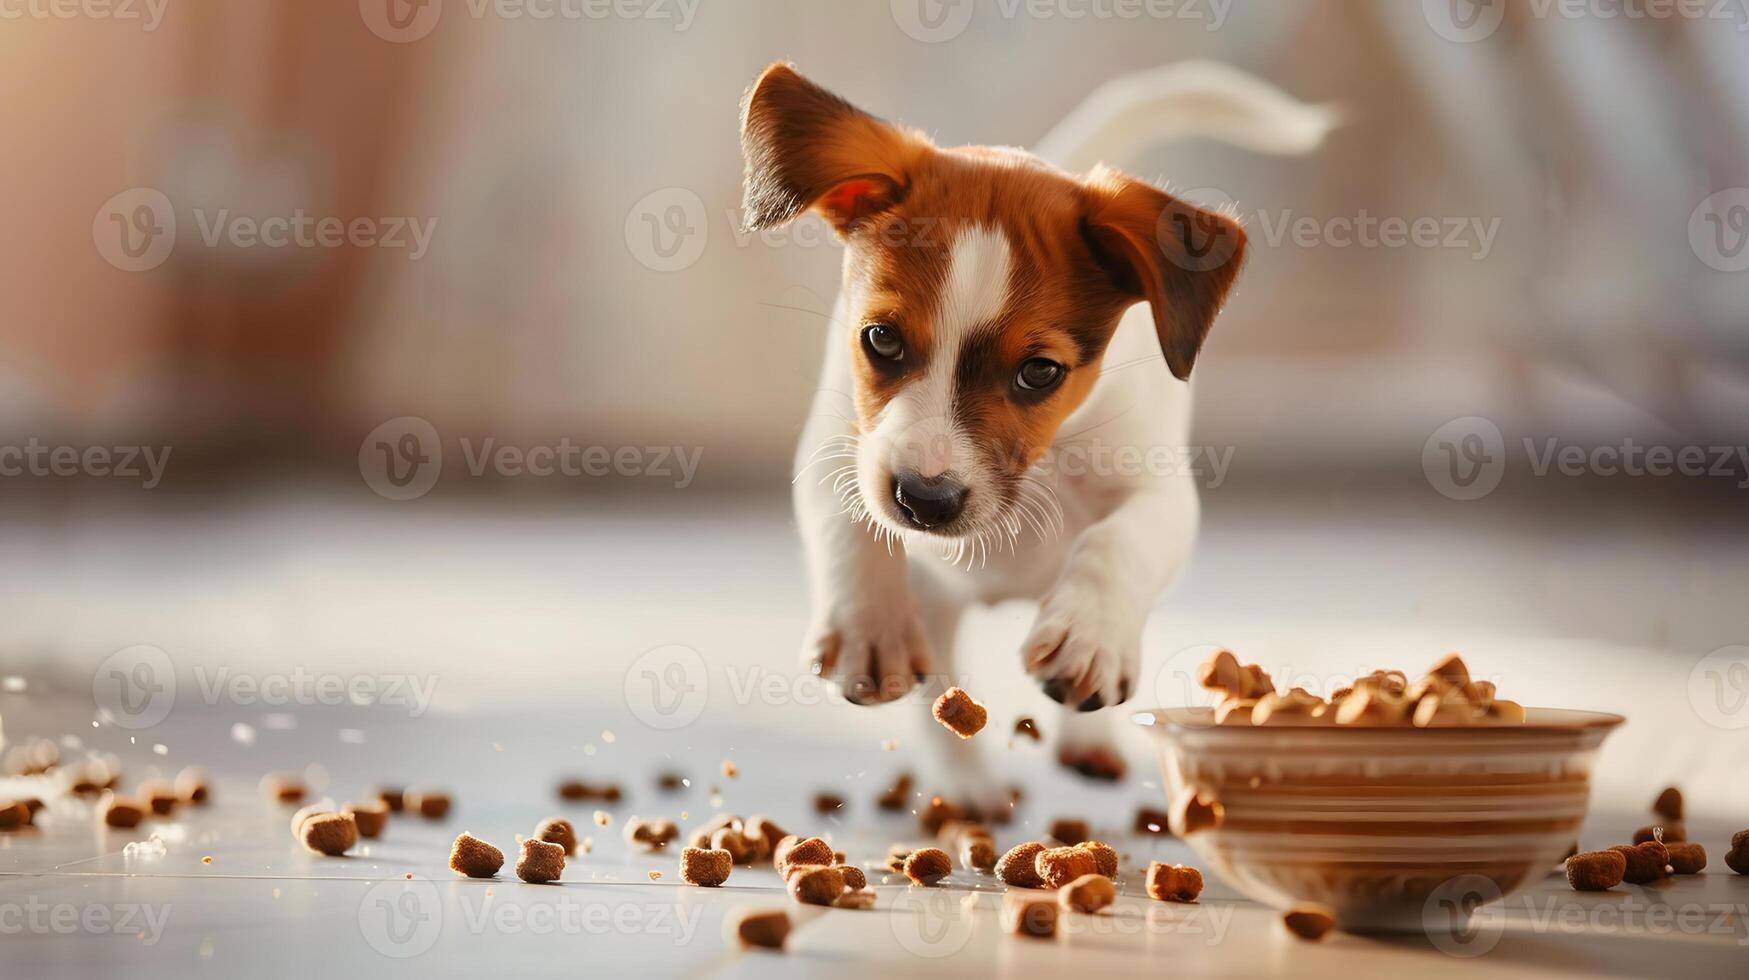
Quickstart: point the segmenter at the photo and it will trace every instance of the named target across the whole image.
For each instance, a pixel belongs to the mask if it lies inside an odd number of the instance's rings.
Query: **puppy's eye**
[[[1059,383],[1064,374],[1064,368],[1060,363],[1043,358],[1033,358],[1024,362],[1020,367],[1016,377],[1016,383],[1020,388],[1033,391],[1045,391]]]
[[[864,329],[862,336],[864,347],[872,357],[893,361],[899,360],[904,355],[904,346],[902,338],[896,328],[890,325],[878,323],[870,325]]]

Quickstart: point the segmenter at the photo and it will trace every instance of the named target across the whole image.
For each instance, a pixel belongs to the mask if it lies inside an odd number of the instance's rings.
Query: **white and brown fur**
[[[1039,462],[1092,437],[1112,446],[1177,449],[1188,443],[1191,368],[1244,260],[1245,233],[1232,216],[1207,212],[1101,163],[1078,176],[1016,148],[938,148],[917,132],[881,121],[777,63],[760,75],[742,103],[746,224],[761,229],[818,211],[847,243],[819,394],[798,448],[794,497],[814,601],[803,659],[858,704],[895,700],[923,681],[952,676],[952,646],[962,611],[975,603],[1038,599],[1038,616],[1019,652],[1021,666],[1070,713],[1057,728],[1070,743],[1102,742],[1077,715],[1126,702],[1137,690],[1143,621],[1190,552],[1199,520],[1198,492],[1190,474],[1059,473]],[[1301,152],[1320,140],[1329,121],[1264,85],[1221,66],[1195,65],[1130,77],[1098,93],[1045,141],[1066,166],[1201,115],[1203,132],[1279,152]],[[894,490],[901,473],[908,480],[949,480],[964,488],[963,505],[951,519],[920,528]],[[1062,379],[1048,391],[1027,391],[1015,381],[1020,365],[1033,357],[1062,364]],[[883,323],[902,338],[903,356],[886,360],[865,347],[864,330]]]

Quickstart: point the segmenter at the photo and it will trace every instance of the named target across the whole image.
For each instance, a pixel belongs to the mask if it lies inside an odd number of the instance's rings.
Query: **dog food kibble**
[[[1731,849],[1726,853],[1725,861],[1728,868],[1739,875],[1749,875],[1749,828],[1735,833],[1731,840]]]
[[[1078,846],[1092,853],[1095,858],[1097,873],[1108,878],[1116,878],[1118,874],[1118,867],[1119,857],[1117,851],[1109,845],[1103,842],[1094,840],[1082,841]]]
[[[908,846],[901,844],[894,844],[889,848],[883,865],[890,871],[902,874],[905,861],[911,850]]]
[[[1336,924],[1335,916],[1329,908],[1313,903],[1300,903],[1289,908],[1282,916],[1283,925],[1294,935],[1302,940],[1313,941],[1321,940]]]
[[[867,887],[867,877],[861,868],[853,865],[843,864],[834,865],[841,873],[844,879],[846,888],[852,890],[860,890]]]
[[[1139,834],[1169,835],[1170,815],[1164,810],[1142,807],[1137,810],[1133,830]]]
[[[832,901],[832,907],[847,909],[866,910],[873,908],[877,899],[876,893],[870,890],[853,889],[848,888]]]
[[[166,816],[172,813],[179,800],[170,784],[160,781],[149,781],[141,784],[137,791],[137,795],[149,808],[155,816]]]
[[[968,739],[976,735],[987,723],[988,715],[986,708],[971,698],[967,692],[956,686],[948,689],[934,702],[932,712],[935,719],[961,739]]]
[[[1271,692],[1258,699],[1251,713],[1251,721],[1254,725],[1285,724],[1321,724],[1332,720],[1327,702],[1297,686],[1285,694]]]
[[[1079,844],[1089,839],[1091,835],[1087,821],[1078,819],[1059,819],[1052,822],[1049,827],[1049,835],[1056,840],[1066,845],[1074,845]]]
[[[787,848],[781,842],[774,856],[774,863],[780,873],[786,872],[788,867],[794,865],[814,865],[829,866],[835,863],[835,852],[822,838],[812,837],[791,841],[786,836]]]
[[[440,820],[446,816],[451,806],[450,797],[444,792],[433,790],[409,790],[404,793],[404,805],[407,810],[416,813],[425,819]]]
[[[205,804],[210,799],[210,789],[208,779],[204,771],[192,765],[181,770],[175,778],[174,789],[181,801],[187,804],[197,806]]]
[[[293,775],[281,773],[265,776],[261,783],[264,794],[270,799],[283,803],[294,804],[302,802],[306,791],[302,780]]]
[[[403,812],[405,808],[405,795],[403,790],[397,787],[384,787],[376,790],[376,798],[385,805],[391,813]]]
[[[1683,875],[1698,874],[1707,865],[1707,858],[1704,848],[1701,844],[1692,842],[1678,842],[1667,845],[1669,867],[1672,874]]]
[[[842,797],[829,793],[818,793],[814,799],[814,809],[821,814],[830,815],[839,813],[845,805],[845,801]]]
[[[1085,875],[1098,873],[1097,859],[1092,852],[1082,848],[1072,847],[1045,848],[1036,854],[1035,861],[1036,871],[1044,886],[1050,888],[1059,888]]]
[[[1036,857],[1046,849],[1040,842],[1026,842],[1011,848],[997,862],[994,870],[999,880],[1008,885],[1027,888],[1041,888],[1044,884],[1036,868]]]
[[[449,859],[449,867],[459,874],[472,878],[493,878],[502,866],[504,859],[502,852],[496,847],[464,832],[455,839]]]
[[[1623,854],[1626,861],[1623,880],[1631,884],[1646,884],[1663,878],[1669,861],[1669,853],[1667,847],[1656,840],[1633,845],[1617,845],[1611,849]]]
[[[566,852],[562,845],[531,838],[522,840],[519,859],[514,871],[521,880],[531,883],[545,883],[559,879],[565,867]]]
[[[1049,900],[1016,892],[1009,892],[1004,895],[1000,915],[1000,924],[1003,931],[1013,935],[1040,938],[1048,938],[1055,935],[1058,916],[1058,903]]]
[[[973,835],[961,836],[959,852],[961,864],[967,868],[986,873],[993,871],[997,861],[997,853],[992,839]]]
[[[566,856],[576,854],[578,842],[574,826],[566,818],[552,817],[540,822],[535,831],[535,838],[562,847]]]
[[[1668,844],[1683,842],[1687,840],[1685,828],[1680,822],[1672,822],[1663,824],[1647,825],[1635,831],[1631,842],[1637,844],[1655,840]]]
[[[817,866],[796,865],[796,873],[788,877],[788,887],[791,897],[800,903],[816,905],[830,905],[844,891],[845,885],[843,874],[837,868],[823,865]]]
[[[30,825],[32,820],[32,812],[25,803],[18,801],[0,802],[0,831],[15,831]]]
[[[1610,889],[1621,882],[1627,866],[1627,858],[1616,849],[1576,854],[1568,858],[1565,863],[1566,876],[1570,886],[1577,891],[1602,891]]]
[[[961,808],[939,796],[933,796],[923,810],[918,813],[919,824],[930,835],[937,835],[941,828],[949,822],[961,819],[964,815]]]
[[[386,827],[389,811],[388,807],[379,800],[375,802],[350,803],[344,808],[344,812],[352,817],[360,837],[372,839],[377,838]]]
[[[625,821],[623,835],[628,844],[637,849],[648,851],[657,851],[665,848],[679,836],[678,827],[670,820],[663,818],[647,820],[634,816]]]
[[[750,864],[755,854],[755,848],[741,831],[735,827],[723,827],[713,833],[708,842],[708,848],[729,853],[733,864]]]
[[[1013,732],[1014,736],[1028,738],[1036,743],[1042,741],[1042,735],[1035,721],[1031,717],[1023,716],[1016,720]]]
[[[1079,877],[1059,889],[1059,901],[1065,909],[1084,913],[1093,913],[1112,904],[1116,898],[1116,887],[1110,879],[1095,872]]]
[[[760,861],[768,859],[772,854],[778,841],[787,836],[787,832],[771,818],[761,814],[754,814],[747,819],[742,830],[743,835],[755,849],[751,860]]]
[[[1203,876],[1197,868],[1154,861],[1148,866],[1146,878],[1146,891],[1150,898],[1161,901],[1185,903],[1197,901],[1203,887]]]
[[[790,921],[786,912],[780,909],[741,909],[731,913],[730,920],[737,938],[743,947],[781,949],[790,930]]]
[[[116,798],[109,801],[102,813],[104,823],[109,827],[127,829],[137,827],[145,815],[145,808],[133,802]]]
[[[952,863],[948,854],[939,848],[926,847],[911,852],[906,859],[903,873],[915,884],[926,886],[933,886],[952,871]]]
[[[357,844],[359,837],[358,829],[352,816],[340,813],[323,812],[310,815],[303,820],[299,828],[299,836],[305,848],[311,852],[331,856],[340,856]]]
[[[729,880],[729,870],[735,866],[735,860],[728,851],[698,847],[684,847],[680,852],[680,879],[690,886],[707,887],[716,887]]]
[[[1174,802],[1171,826],[1175,834],[1182,837],[1201,831],[1219,828],[1224,821],[1224,806],[1217,800],[1203,796],[1193,788],[1186,788]]]
[[[893,784],[877,798],[877,805],[880,809],[890,811],[902,810],[910,796],[913,785],[913,777],[908,773],[901,773],[896,778]]]
[[[1678,788],[1672,786],[1663,790],[1656,799],[1652,808],[1655,813],[1669,821],[1675,822],[1682,820],[1684,811],[1682,794]]]

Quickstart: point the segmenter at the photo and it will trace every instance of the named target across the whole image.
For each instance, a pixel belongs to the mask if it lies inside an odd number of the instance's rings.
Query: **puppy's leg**
[[[1105,517],[1087,527],[1075,541],[1059,580],[1044,597],[1034,625],[1021,650],[1025,666],[1050,698],[1086,712],[1127,701],[1133,692],[1139,672],[1139,650],[1142,627],[1158,595],[1185,561],[1193,542],[1199,511],[1195,487],[1187,478],[1153,489],[1133,490]]]
[[[810,582],[812,612],[802,654],[804,666],[832,681],[852,703],[865,704],[894,700],[910,690],[916,677],[935,670],[909,583],[903,549],[891,549],[850,517],[856,505],[854,469],[857,432],[849,396],[853,381],[843,344],[829,341],[823,377],[798,449],[792,496]]]

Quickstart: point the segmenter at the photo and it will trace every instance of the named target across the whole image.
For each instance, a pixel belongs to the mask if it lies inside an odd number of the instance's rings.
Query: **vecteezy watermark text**
[[[0,21],[31,20],[96,20],[122,22],[140,22],[142,32],[153,32],[162,22],[169,0],[0,0]]]
[[[170,446],[95,446],[47,445],[33,436],[22,445],[0,445],[0,477],[90,477],[140,480],[142,489],[154,489],[161,481],[171,453]]]
[[[562,436],[557,442],[528,445],[501,443],[494,437],[462,437],[457,440],[469,477],[495,476],[509,478],[649,478],[669,481],[676,490],[686,489],[694,481],[702,459],[703,447],[678,445],[616,446],[580,444]],[[401,416],[383,423],[367,434],[360,446],[358,457],[360,473],[367,485],[380,496],[397,501],[413,500],[428,493],[442,473],[444,453],[442,438],[433,424],[418,416]]]
[[[160,942],[171,913],[171,906],[139,903],[90,904],[68,902],[47,902],[31,894],[22,901],[0,902],[0,934],[9,936],[26,934],[51,936],[106,935],[138,936],[141,945],[151,947]]]

